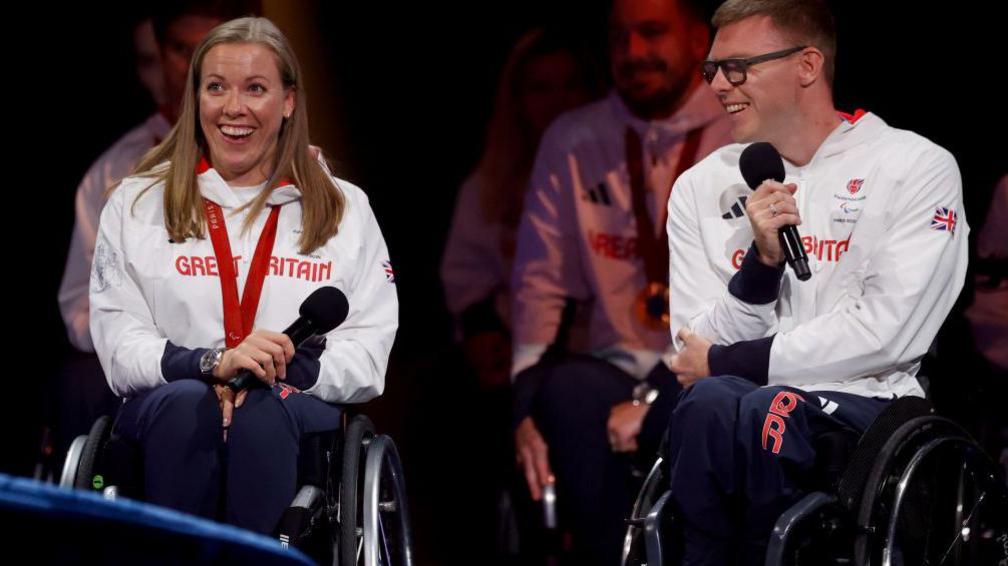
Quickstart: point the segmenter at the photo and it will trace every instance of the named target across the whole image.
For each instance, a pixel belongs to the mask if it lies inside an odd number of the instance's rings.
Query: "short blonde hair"
[[[806,45],[815,47],[824,54],[824,74],[828,84],[833,85],[835,73],[836,43],[836,32],[834,20],[831,10],[824,0],[726,0],[716,11],[712,19],[713,26],[717,28],[754,16],[761,15],[769,16],[776,27],[797,45]]]

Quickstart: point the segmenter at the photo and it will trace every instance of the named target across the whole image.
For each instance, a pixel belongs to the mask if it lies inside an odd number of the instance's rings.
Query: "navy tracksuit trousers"
[[[127,400],[120,410],[115,426],[118,434],[139,444],[144,456],[144,496],[146,501],[246,528],[264,534],[272,534],[282,513],[295,496],[299,447],[301,435],[338,429],[341,424],[341,409],[312,396],[276,387],[250,389],[242,407],[235,409],[227,440],[223,441],[222,417],[217,398],[210,385],[197,380],[182,378]]]
[[[669,465],[670,487],[683,535],[679,550],[683,565],[763,564],[768,539],[777,517],[802,496],[799,487],[815,462],[814,438],[825,432],[846,429],[858,435],[863,432],[890,400],[833,392],[809,392],[782,386],[760,387],[741,377],[722,376],[701,379],[682,394],[669,425]]]

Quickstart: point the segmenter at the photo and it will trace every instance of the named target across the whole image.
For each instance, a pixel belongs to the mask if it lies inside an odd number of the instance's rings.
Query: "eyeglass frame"
[[[719,70],[723,73],[726,80],[733,86],[738,87],[746,82],[748,68],[759,63],[783,58],[811,47],[807,45],[803,45],[747,58],[730,58],[718,60],[704,60],[701,64],[701,76],[708,84],[712,83]],[[728,74],[729,70],[724,65],[735,65],[739,66],[731,71],[741,71],[743,77],[738,81],[732,81]],[[708,69],[713,68],[708,79]]]

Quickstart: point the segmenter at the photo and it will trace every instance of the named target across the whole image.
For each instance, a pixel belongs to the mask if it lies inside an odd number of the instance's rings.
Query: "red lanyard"
[[[648,281],[667,285],[669,252],[668,241],[664,228],[657,234],[647,211],[646,198],[646,184],[643,161],[643,149],[639,135],[633,128],[628,126],[625,132],[625,146],[633,209],[637,231],[637,246],[640,251]],[[692,129],[685,137],[675,172],[671,180],[672,184],[690,167],[695,163],[703,130],[703,126]],[[657,225],[664,227],[667,219],[667,207],[663,205],[657,208]]]
[[[222,293],[225,337],[226,347],[231,348],[236,347],[252,330],[276,235],[280,206],[273,206],[265,226],[259,238],[240,303],[238,297],[236,264],[233,258],[223,212],[218,204],[204,197],[205,210],[211,239],[216,257]]]

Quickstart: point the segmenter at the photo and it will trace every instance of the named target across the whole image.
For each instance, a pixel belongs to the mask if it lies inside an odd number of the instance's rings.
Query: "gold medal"
[[[637,248],[643,264],[645,278],[650,281],[638,295],[631,310],[641,326],[653,331],[668,331],[670,327],[669,292],[667,285],[669,269],[669,255],[668,242],[664,228],[656,232],[655,226],[664,227],[667,219],[665,206],[658,207],[654,220],[649,214],[647,203],[649,197],[644,164],[644,150],[640,135],[629,125],[626,129],[624,143],[634,222],[637,234]],[[692,129],[686,136],[682,143],[676,170],[668,187],[668,192],[662,194],[662,202],[666,202],[676,179],[695,162],[703,126]]]
[[[633,307],[634,313],[637,319],[644,327],[654,331],[668,330],[670,326],[669,301],[669,291],[666,285],[651,281],[638,295]]]

